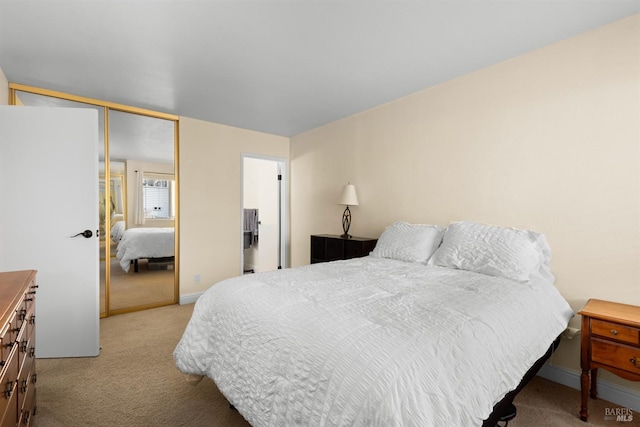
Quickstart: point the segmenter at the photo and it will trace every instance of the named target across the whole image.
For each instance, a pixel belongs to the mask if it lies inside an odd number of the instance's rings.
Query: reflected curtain
[[[144,178],[142,171],[136,171],[136,182],[134,198],[134,225],[144,225],[145,221],[144,202],[143,182]]]

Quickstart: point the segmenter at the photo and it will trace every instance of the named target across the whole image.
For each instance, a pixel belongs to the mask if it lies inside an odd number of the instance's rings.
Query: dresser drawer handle
[[[631,365],[632,363],[635,367],[640,368],[640,357],[633,357],[630,359]]]
[[[609,332],[613,335],[616,336],[618,333],[618,331],[614,329],[613,329]]]
[[[8,381],[5,386],[4,395],[5,393],[5,398],[8,399],[12,396],[13,392],[13,381]]]

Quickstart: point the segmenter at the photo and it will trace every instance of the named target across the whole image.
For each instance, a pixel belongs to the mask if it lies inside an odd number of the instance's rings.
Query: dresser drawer
[[[18,314],[14,312],[10,319],[9,324],[8,332],[4,336],[3,340],[4,344],[4,347],[9,349],[12,347],[12,343],[16,341],[19,332],[22,325],[22,323],[19,319]]]
[[[27,395],[25,399],[25,403],[19,415],[20,417],[18,425],[23,426],[27,426],[32,425],[33,417],[34,415],[35,417],[36,409],[35,403],[36,399],[36,391],[35,387],[31,387],[28,391]]]
[[[33,375],[31,371],[28,371],[21,374],[21,376],[18,380],[17,388],[18,394],[18,407],[21,413],[25,411],[29,412],[31,408],[30,399],[31,396],[35,387],[34,384],[35,384]]]
[[[3,371],[3,376],[0,382],[0,412],[2,419],[1,425],[16,425],[17,419],[17,403],[16,399],[17,383],[19,365],[18,362],[18,351],[17,346],[14,346],[8,358],[8,362]]]
[[[640,329],[615,323],[595,319],[591,319],[591,328],[592,334],[613,339],[627,343],[636,345],[640,345]]]
[[[623,344],[616,343],[595,338],[591,340],[592,354],[592,360],[599,363],[614,367],[636,374],[640,374],[640,348],[628,346]]]
[[[15,312],[13,312],[8,322],[0,333],[0,367],[4,367],[8,362],[9,357],[12,352],[17,340],[18,334],[21,329],[21,325]]]
[[[18,415],[17,405],[16,401],[17,397],[16,397],[15,393],[10,397],[9,397],[6,403],[5,411],[2,417],[2,420],[0,424],[0,427],[12,427],[17,425]]]
[[[36,405],[36,392],[35,381],[37,377],[35,370],[36,366],[35,357],[35,299],[37,286],[35,282],[36,270],[0,272],[0,423],[0,427],[31,426]]]
[[[0,370],[5,366],[8,358],[11,351],[13,342],[11,334],[9,330],[11,324],[7,324],[4,329],[5,330],[0,331]]]

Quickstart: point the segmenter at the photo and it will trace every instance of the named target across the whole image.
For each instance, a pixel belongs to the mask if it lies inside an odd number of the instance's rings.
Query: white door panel
[[[29,269],[38,269],[37,281],[38,285],[36,304],[36,356],[40,358],[95,356],[99,354],[99,240],[96,235],[98,223],[98,115],[95,109],[83,109],[1,106],[0,111],[0,235],[0,270],[5,271]],[[85,230],[91,230],[93,237],[70,237]]]

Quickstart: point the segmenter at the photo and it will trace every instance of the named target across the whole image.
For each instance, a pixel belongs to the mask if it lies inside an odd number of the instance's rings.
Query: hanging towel
[[[244,209],[244,231],[251,232],[251,239],[252,243],[258,243],[259,222],[259,218],[258,209]]]

